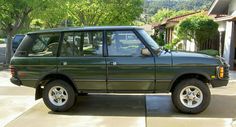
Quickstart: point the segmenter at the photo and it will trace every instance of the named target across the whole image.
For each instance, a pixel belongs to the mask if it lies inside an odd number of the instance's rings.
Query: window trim
[[[81,30],[77,31],[65,31],[61,32],[62,34],[60,39],[61,39],[59,43],[61,44],[59,44],[58,57],[62,57],[77,58],[87,58],[85,57],[89,58],[93,58],[97,57],[95,58],[100,57],[98,58],[104,57],[104,30]],[[74,36],[75,34],[77,32],[101,32],[102,34],[102,55],[100,56],[61,56],[61,50],[64,37],[66,33],[73,33]],[[73,43],[74,41],[74,37],[73,38]]]
[[[59,57],[61,52],[61,48],[64,36],[64,32],[60,32],[59,47],[58,45],[57,57]]]
[[[107,32],[114,31],[129,31],[133,32],[143,45],[151,52],[151,55],[149,56],[153,57],[153,55],[152,51],[150,51],[150,47],[146,44],[145,40],[142,38],[140,34],[138,34],[138,32],[134,29],[123,29],[115,30],[117,29],[114,29],[110,30],[104,30],[105,32],[105,40],[104,38],[106,45],[105,43],[106,48],[105,46],[106,53],[105,56],[108,57],[144,57],[142,56],[134,56],[126,55],[128,56],[123,55],[109,56],[108,52],[107,37]]]
[[[57,50],[57,52],[55,56],[29,56],[29,52],[28,54],[27,52],[28,55],[25,57],[50,57],[48,58],[59,57],[57,55],[59,50],[60,44],[61,32],[48,32],[44,33],[37,33],[39,34],[35,33],[31,34],[26,34],[25,36],[29,35],[30,36],[36,36],[45,35],[54,34],[58,34],[59,36]],[[33,49],[33,44],[32,47]]]

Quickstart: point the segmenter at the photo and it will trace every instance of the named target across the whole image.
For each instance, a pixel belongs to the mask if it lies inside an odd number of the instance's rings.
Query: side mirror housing
[[[150,56],[151,54],[151,52],[146,48],[142,48],[141,50],[141,54],[144,56]]]

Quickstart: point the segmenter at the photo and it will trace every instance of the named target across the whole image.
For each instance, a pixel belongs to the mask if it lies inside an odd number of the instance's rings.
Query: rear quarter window
[[[17,50],[15,54],[15,56],[20,57],[55,57],[57,54],[58,47],[59,45],[60,33],[51,33],[49,34],[32,34],[26,35],[26,36],[22,42],[22,43]]]

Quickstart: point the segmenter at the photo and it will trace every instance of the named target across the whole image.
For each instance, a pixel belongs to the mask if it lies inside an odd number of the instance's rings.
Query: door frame
[[[108,68],[107,57],[109,57],[108,51],[107,40],[107,32],[112,31],[132,31],[137,37],[141,42],[150,52],[154,62],[153,65],[155,69],[154,72],[155,70],[154,75],[155,79],[154,80],[154,87],[152,91],[149,92],[155,92],[156,86],[157,88],[156,79],[157,68],[156,63],[156,56],[154,52],[151,48],[146,42],[144,38],[140,35],[136,29],[110,29],[108,30],[104,30],[104,35],[103,33],[104,37],[103,39],[104,43],[104,54],[106,65],[107,70],[106,83],[107,92],[109,92],[108,87],[108,71],[109,73]],[[141,93],[139,92],[143,93],[143,91],[134,91],[139,93]],[[126,92],[133,92],[131,91],[125,91]],[[118,57],[120,56],[116,56],[114,57]],[[123,92],[123,91],[119,91],[119,92]],[[134,80],[129,80],[132,81]],[[147,92],[146,90],[145,93]],[[123,81],[122,79],[121,81]]]

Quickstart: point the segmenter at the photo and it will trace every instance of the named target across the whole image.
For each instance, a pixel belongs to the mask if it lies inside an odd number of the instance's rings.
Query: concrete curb
[[[236,83],[236,80],[229,80],[229,83]]]

